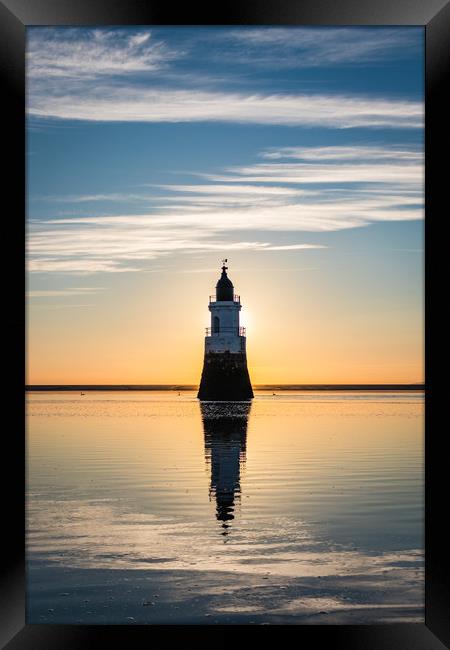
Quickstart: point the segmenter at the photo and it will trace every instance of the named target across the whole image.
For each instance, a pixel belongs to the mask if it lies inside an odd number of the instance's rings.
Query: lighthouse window
[[[213,322],[213,332],[215,333],[219,333],[220,331],[220,322],[219,317],[215,316],[214,315]]]

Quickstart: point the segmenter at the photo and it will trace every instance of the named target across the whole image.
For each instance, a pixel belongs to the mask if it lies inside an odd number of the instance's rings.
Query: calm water
[[[291,623],[298,624],[423,622],[424,406],[422,393],[259,393],[251,403],[199,403],[192,392],[91,392],[82,397],[79,393],[31,393],[27,395],[27,556],[28,560],[27,617],[29,623],[202,623]]]

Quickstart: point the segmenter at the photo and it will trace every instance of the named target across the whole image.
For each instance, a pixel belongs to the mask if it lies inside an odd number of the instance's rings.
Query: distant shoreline
[[[254,385],[254,390],[305,391],[425,391],[425,384],[269,384],[267,385]],[[85,385],[25,385],[26,392],[39,391],[188,391],[197,390],[199,386],[193,385],[108,385],[105,384]]]

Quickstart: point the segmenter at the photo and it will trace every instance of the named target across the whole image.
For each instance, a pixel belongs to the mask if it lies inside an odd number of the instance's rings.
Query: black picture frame
[[[350,650],[357,648],[368,650],[433,650],[450,646],[449,545],[445,532],[449,489],[446,448],[445,407],[447,400],[444,370],[447,332],[445,317],[439,317],[439,306],[445,303],[446,294],[439,289],[439,279],[445,279],[446,239],[442,236],[441,225],[448,216],[444,209],[447,197],[450,142],[447,116],[449,111],[447,74],[450,69],[450,5],[444,0],[285,0],[270,1],[234,0],[215,7],[186,3],[176,8],[159,0],[0,0],[0,72],[3,90],[4,131],[10,139],[10,146],[3,149],[5,168],[3,174],[4,199],[8,197],[9,207],[4,213],[4,249],[13,254],[4,271],[6,317],[9,330],[3,340],[3,351],[12,351],[11,360],[2,373],[6,380],[4,410],[13,415],[13,426],[5,427],[3,433],[3,476],[10,470],[3,492],[3,569],[1,583],[1,642],[8,650],[24,649],[101,648],[113,645],[132,647],[170,647],[214,642],[224,646],[238,642],[243,632],[242,626],[78,626],[25,624],[25,564],[24,521],[25,436],[24,432],[25,336],[24,278],[25,210],[25,30],[30,25],[243,25],[424,25],[426,37],[426,123],[425,316],[425,460],[426,464],[425,527],[425,624],[338,626],[247,627],[254,638],[279,644],[288,630],[295,644],[308,648],[322,644]]]

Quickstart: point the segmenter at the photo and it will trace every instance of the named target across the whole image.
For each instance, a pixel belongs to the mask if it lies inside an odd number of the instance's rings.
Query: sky
[[[413,383],[424,381],[423,265],[424,261],[424,31],[422,27],[141,27],[125,28],[29,27],[27,33],[27,383],[198,384],[203,362],[204,330],[209,324],[208,299],[220,274],[221,258],[228,258],[229,275],[242,302],[241,324],[247,327],[248,366],[253,383]]]

